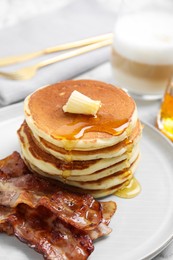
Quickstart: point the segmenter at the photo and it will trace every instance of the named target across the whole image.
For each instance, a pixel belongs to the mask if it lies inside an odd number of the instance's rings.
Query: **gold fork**
[[[46,48],[46,49],[31,53],[19,55],[20,56],[14,56],[2,58],[0,58],[0,67],[5,66],[6,66],[18,63],[35,58],[40,56],[45,55],[56,52],[70,49],[84,46],[90,44],[105,40],[110,39],[114,36],[113,35],[112,33],[107,33],[109,34],[105,34],[89,38],[73,42],[67,43],[52,47]]]
[[[56,57],[43,61],[31,66],[25,67],[17,71],[13,72],[0,72],[0,76],[3,77],[13,80],[28,80],[30,79],[36,74],[37,70],[44,67],[60,61],[68,59],[72,57],[77,56],[102,47],[110,45],[112,42],[112,38],[107,40],[106,40],[94,43],[95,44],[90,44],[90,45],[79,48],[60,55]]]

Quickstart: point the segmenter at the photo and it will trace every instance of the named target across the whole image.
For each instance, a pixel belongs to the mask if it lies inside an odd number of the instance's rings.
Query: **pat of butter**
[[[71,94],[67,102],[63,107],[63,111],[66,112],[78,114],[92,115],[96,116],[96,115],[98,111],[101,106],[101,101],[93,100],[90,98],[75,90],[71,93]]]

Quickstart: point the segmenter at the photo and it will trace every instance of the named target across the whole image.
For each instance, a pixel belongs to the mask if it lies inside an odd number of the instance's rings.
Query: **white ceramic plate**
[[[118,207],[117,211],[110,224],[113,230],[111,234],[107,237],[99,240],[95,242],[95,250],[89,258],[102,260],[109,259],[127,260],[150,259],[162,250],[173,238],[173,147],[170,142],[152,127],[145,125],[143,133],[143,137],[141,143],[141,160],[136,175],[142,187],[142,192],[135,198],[127,200],[118,198],[112,195],[107,199],[116,201]],[[23,120],[22,104],[18,104],[7,108],[0,109],[0,158],[5,157],[15,150],[19,151],[19,147],[16,132]],[[31,259],[38,260],[43,258],[40,255],[13,237],[9,237],[4,234],[0,234],[0,259],[7,260],[26,260]]]

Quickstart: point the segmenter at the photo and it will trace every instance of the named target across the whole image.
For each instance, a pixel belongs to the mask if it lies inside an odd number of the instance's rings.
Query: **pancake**
[[[33,133],[32,134],[32,138],[37,145],[40,146],[41,149],[50,154],[61,160],[67,161],[71,161],[78,160],[78,161],[83,160],[90,160],[104,158],[109,158],[122,155],[124,153],[128,150],[131,150],[133,145],[136,143],[138,143],[141,137],[142,128],[141,125],[140,121],[138,120],[135,127],[133,128],[132,132],[129,137],[115,145],[108,147],[100,149],[89,151],[84,151],[72,150],[70,151],[54,145]],[[25,123],[25,127],[29,127],[26,125]]]
[[[85,175],[79,176],[80,175],[75,176],[67,175],[69,174],[63,175],[58,175],[52,174],[45,172],[44,173],[44,175],[48,175],[52,178],[55,178],[60,181],[68,183],[68,181],[73,182],[73,181],[80,182],[86,182],[97,181],[101,179],[109,176],[116,173],[118,174],[118,172],[126,170],[130,167],[139,156],[139,150],[137,149],[133,155],[130,160],[123,160],[115,164],[114,165],[95,172],[95,173],[89,175]],[[37,169],[36,170],[36,172],[41,173],[39,172],[44,172],[41,169],[36,166],[34,168],[34,164],[32,164],[32,162],[26,159],[24,156],[25,160],[27,160],[28,164],[32,165],[31,168]]]
[[[74,181],[68,180],[68,178],[62,178],[58,180],[62,180],[61,181],[68,184],[69,185],[75,186],[84,189],[96,190],[99,189],[108,189],[112,187],[113,186],[121,184],[123,182],[128,179],[130,174],[132,175],[131,166],[119,172],[116,172],[112,174],[94,181],[84,181],[86,182]],[[137,163],[137,159],[139,155],[138,155],[134,163],[134,164]],[[99,174],[98,175],[99,177]]]
[[[138,149],[138,145],[135,145],[130,153],[125,153],[117,157],[102,159],[83,161],[63,162],[65,161],[60,160],[49,154],[40,149],[40,147],[35,144],[30,133],[30,132],[29,128],[26,128],[24,123],[24,125],[22,125],[18,132],[20,139],[22,153],[26,159],[43,171],[51,175],[58,175],[63,176],[67,175],[74,176],[89,175],[102,169],[104,169],[113,165],[114,165],[120,161],[130,158]]]
[[[139,155],[138,155],[135,161],[132,163],[130,167],[109,176],[102,178],[97,181],[83,182],[71,182],[65,178],[63,182],[68,185],[73,187],[78,188],[86,192],[91,194],[95,197],[101,197],[109,195],[113,193],[117,190],[122,188],[126,183],[127,186],[127,181],[130,181],[133,177],[135,171],[139,161]],[[26,161],[26,163],[31,170],[45,177],[50,177],[49,175],[44,172],[39,170],[38,168],[31,164]],[[53,179],[61,180],[55,176],[54,175]]]
[[[24,104],[25,117],[28,125],[33,133],[54,145],[69,150],[74,150],[89,151],[112,146],[120,142],[129,136],[136,124],[137,120],[137,112],[135,103],[131,97],[129,96],[122,90],[109,84],[97,81],[89,80],[82,80],[74,81],[70,80],[42,88],[38,90],[26,98]],[[101,100],[102,105],[97,114],[97,119],[92,116],[76,114],[64,113],[62,109],[74,89],[95,100]]]

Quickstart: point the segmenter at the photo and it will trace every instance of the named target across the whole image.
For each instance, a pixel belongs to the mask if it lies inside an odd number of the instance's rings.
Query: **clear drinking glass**
[[[123,0],[116,22],[114,30],[114,38],[112,48],[112,56],[111,60],[113,73],[115,82],[118,86],[128,91],[133,97],[151,100],[157,99],[162,97],[169,78],[172,74],[173,68],[173,0]]]
[[[173,141],[173,83],[172,79],[169,83],[166,89],[164,97],[161,105],[160,110],[157,117],[157,126],[161,132],[165,134],[169,139]]]

